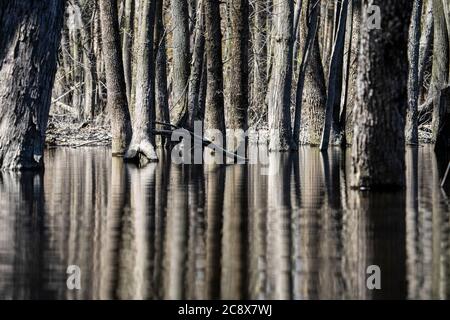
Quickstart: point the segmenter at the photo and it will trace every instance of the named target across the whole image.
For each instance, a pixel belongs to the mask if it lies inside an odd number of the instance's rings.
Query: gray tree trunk
[[[0,170],[31,169],[39,167],[43,165],[42,159],[53,84],[56,72],[58,48],[60,41],[64,12],[65,0],[32,1],[18,0],[2,2],[0,9],[0,151]]]
[[[407,102],[407,85],[408,67],[407,63],[408,32],[412,9],[412,2],[408,0],[375,0],[370,3],[381,8],[382,23],[381,29],[369,28],[368,22],[368,5],[364,4],[361,34],[361,48],[359,58],[358,87],[358,99],[354,109],[354,137],[352,153],[353,168],[352,181],[352,187],[360,189],[370,189],[403,188],[405,184],[405,142],[404,127]]]
[[[133,137],[129,148],[125,156],[128,159],[138,159],[141,164],[151,161],[156,161],[158,158],[155,149],[155,141],[153,131],[155,116],[155,70],[153,49],[154,41],[155,17],[155,8],[156,0],[142,0],[140,9],[142,14],[141,19],[141,27],[138,36],[139,38],[135,56],[137,60],[136,81],[136,98],[134,111],[133,128]]]
[[[117,0],[99,0],[101,27],[102,32],[103,54],[103,58],[105,65],[107,91],[107,108],[111,119],[112,139],[112,155],[122,156],[126,151],[132,136],[130,116],[128,106],[122,56],[121,52],[118,19],[117,4]]]
[[[133,48],[134,26],[135,0],[125,0],[124,10],[123,33],[122,46],[125,81],[126,85],[127,98],[129,103],[131,103],[131,91],[132,83],[131,85],[132,77],[132,52]]]
[[[406,143],[416,145],[418,144],[418,110],[419,88],[419,55],[421,27],[421,23],[423,0],[414,0],[413,5],[412,19],[411,20],[409,35],[409,46],[408,50],[409,62],[408,91],[408,106],[405,130],[405,135]]]
[[[273,3],[273,14],[274,18],[272,30],[272,37],[274,38],[273,49],[273,62],[270,85],[268,92],[269,111],[268,115],[269,129],[269,151],[289,151],[293,148],[290,108],[290,99],[292,82],[293,42],[293,14],[294,8],[292,0],[281,0]]]
[[[181,127],[185,126],[188,119],[188,92],[190,65],[190,47],[189,24],[189,8],[187,0],[171,0],[172,33],[173,49],[173,69],[172,73],[173,89],[173,94],[172,96],[173,106],[170,107],[172,112],[171,117],[173,124]]]

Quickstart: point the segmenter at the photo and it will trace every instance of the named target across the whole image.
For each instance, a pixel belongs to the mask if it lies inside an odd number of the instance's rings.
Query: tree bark
[[[406,120],[405,135],[406,143],[416,145],[418,144],[418,110],[419,88],[419,55],[421,27],[421,18],[422,14],[423,0],[414,0],[413,7],[412,18],[409,33],[409,46],[408,50],[409,62],[408,91],[408,107]]]
[[[134,26],[135,0],[125,0],[124,10],[123,33],[122,46],[125,81],[126,85],[126,90],[128,102],[131,103],[131,91],[132,83],[131,85],[132,77],[132,52],[133,48]]]
[[[368,5],[364,4],[361,34],[361,50],[359,56],[358,91],[358,99],[354,111],[354,139],[352,153],[353,168],[352,187],[360,189],[372,189],[403,188],[405,184],[405,140],[404,127],[407,102],[407,86],[408,66],[403,62],[407,61],[408,31],[412,8],[412,2],[408,0],[374,0],[369,3],[381,7],[382,24],[381,29],[371,29],[367,23],[368,17]]]
[[[133,137],[129,148],[125,156],[128,159],[138,159],[141,165],[149,161],[157,161],[158,159],[155,149],[155,141],[153,131],[155,116],[155,70],[153,49],[154,41],[155,16],[156,0],[143,0],[140,7],[141,13],[141,28],[139,34],[139,40],[135,55],[138,67],[136,71],[136,97],[133,124]]]
[[[207,70],[207,89],[206,106],[205,129],[216,130],[222,134],[223,138],[222,142],[217,141],[216,137],[211,137],[214,142],[223,147],[227,146],[226,145],[224,111],[224,97],[223,74],[222,49],[222,42],[220,9],[220,5],[218,1],[205,1],[206,44]]]
[[[269,151],[289,151],[293,148],[290,108],[290,99],[292,82],[293,30],[293,11],[294,9],[292,0],[281,0],[273,3],[273,11],[274,19],[272,31],[274,40],[273,55],[274,57],[272,69],[271,80],[268,92],[269,110],[268,118],[269,126]]]
[[[31,1],[18,0],[4,2],[0,7],[0,68],[0,170],[33,169],[43,166],[42,158],[45,142],[45,134],[51,100],[51,96],[56,70],[58,48],[60,41],[64,12],[65,0]]]
[[[173,31],[172,35],[173,47],[173,70],[172,74],[173,88],[173,94],[172,98],[173,104],[171,117],[173,124],[181,127],[185,126],[188,119],[188,92],[189,78],[190,56],[189,16],[189,9],[187,0],[171,0],[172,26]]]
[[[132,134],[130,116],[128,106],[122,56],[121,52],[120,43],[117,4],[117,0],[99,0],[101,26],[102,32],[103,56],[105,65],[107,92],[107,107],[111,119],[112,137],[112,154],[120,156],[125,153],[131,139]]]

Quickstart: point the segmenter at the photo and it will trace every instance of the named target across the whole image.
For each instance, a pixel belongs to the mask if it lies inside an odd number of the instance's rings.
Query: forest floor
[[[47,147],[70,147],[75,148],[85,146],[111,146],[111,129],[109,124],[103,117],[98,117],[92,121],[80,121],[70,116],[50,115],[46,135],[46,143]]]

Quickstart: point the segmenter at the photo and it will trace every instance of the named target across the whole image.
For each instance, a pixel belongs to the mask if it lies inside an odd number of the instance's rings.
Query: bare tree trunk
[[[42,157],[45,143],[45,136],[51,99],[52,89],[56,72],[58,48],[60,41],[64,12],[65,0],[50,0],[46,1],[8,1],[0,5],[0,71],[0,170],[25,169],[37,168],[43,165]]]
[[[416,145],[418,144],[418,110],[419,88],[419,52],[421,28],[421,18],[422,14],[423,0],[414,0],[413,7],[412,17],[409,34],[409,63],[408,90],[408,106],[405,130],[405,135],[406,143]]]
[[[132,52],[133,48],[134,26],[135,0],[125,0],[124,13],[123,30],[122,49],[125,79],[127,96],[128,102],[131,103],[131,91],[132,83],[131,85],[132,77]]]
[[[223,137],[223,141],[213,141],[224,148],[226,145],[225,131],[224,108],[223,63],[222,60],[222,39],[220,17],[220,6],[219,2],[213,1],[205,1],[206,44],[207,68],[207,88],[206,107],[205,128],[219,131]],[[210,138],[214,140],[215,137]]]
[[[190,56],[189,17],[189,9],[187,0],[171,0],[172,25],[173,33],[172,32],[173,46],[173,71],[172,75],[173,85],[173,93],[172,100],[173,102],[171,118],[174,124],[181,127],[185,126],[188,116],[188,92],[189,78]]]
[[[347,20],[348,6],[348,0],[343,0],[340,10],[341,10],[336,37],[331,57],[328,82],[328,93],[325,114],[325,120],[322,134],[322,138],[320,148],[323,151],[327,150],[329,145],[330,136],[332,129],[332,125],[334,128],[332,133],[336,136],[339,131],[337,127],[336,118],[333,122],[333,116],[340,104],[340,95],[342,86],[342,82],[338,78],[342,79],[342,71],[344,50],[345,38],[345,32]],[[339,110],[337,110],[337,114],[339,114]],[[339,137],[334,137],[335,139]]]
[[[122,56],[120,47],[119,26],[118,21],[117,0],[99,0],[100,10],[100,16],[102,33],[103,55],[105,65],[107,89],[107,100],[108,110],[111,119],[112,137],[112,154],[120,156],[126,152],[132,134],[130,116],[127,100]]]
[[[275,40],[274,44],[273,53],[274,57],[272,71],[271,80],[268,93],[269,109],[268,119],[269,123],[269,137],[270,135],[269,148],[270,151],[288,151],[293,147],[290,108],[290,99],[292,82],[293,42],[293,11],[294,9],[292,0],[281,0],[274,3],[273,7],[274,23],[272,30],[273,36]]]
[[[372,4],[381,7],[382,25],[380,30],[371,28],[368,24],[368,4],[364,5],[361,39],[361,49],[359,57],[358,100],[354,110],[354,120],[355,128],[352,155],[353,165],[352,186],[359,189],[396,188],[403,188],[405,184],[405,141],[404,130],[405,114],[407,103],[407,86],[408,66],[403,62],[407,61],[408,31],[412,8],[412,2],[408,0],[373,0]]]
[[[430,58],[432,50],[433,34],[434,27],[433,10],[433,0],[426,0],[427,2],[425,13],[425,23],[422,34],[420,42],[419,65],[418,77],[419,99],[422,99],[424,96],[424,79],[425,71],[429,63]]]
[[[318,24],[319,14],[321,9],[320,4],[310,1],[304,1],[302,10],[301,27],[302,60],[299,72],[299,79],[297,85],[296,103],[293,135],[295,144],[301,144],[320,145],[320,136],[324,121],[325,115],[326,91],[324,73],[322,62],[320,55]]]
[[[129,159],[133,159],[137,158],[142,165],[148,161],[157,161],[158,159],[155,149],[155,141],[153,131],[155,116],[155,70],[153,49],[154,41],[155,17],[155,8],[156,0],[142,0],[140,9],[142,14],[141,19],[141,28],[139,34],[139,40],[135,56],[137,60],[136,81],[136,97],[133,124],[133,135],[131,143],[125,157]]]
[[[228,112],[229,121],[230,125],[230,129],[238,130],[242,130],[241,134],[234,137],[233,150],[237,150],[241,142],[245,142],[244,131],[246,131],[248,126],[248,82],[249,78],[248,63],[249,22],[248,16],[249,14],[249,5],[248,0],[232,0],[230,3],[231,25],[231,36],[230,51],[231,57],[230,66],[230,70],[232,78],[230,82],[231,102]]]

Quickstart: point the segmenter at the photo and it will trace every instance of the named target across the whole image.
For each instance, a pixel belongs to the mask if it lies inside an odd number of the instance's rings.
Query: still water
[[[269,160],[278,170],[278,174],[264,175],[259,165],[211,166],[177,166],[161,154],[161,162],[139,169],[118,159],[111,159],[109,149],[97,148],[47,150],[45,159],[46,169],[45,174],[21,173],[0,173],[0,298],[5,299],[364,299],[450,299],[450,203],[438,185],[449,159],[437,159],[429,146],[407,151],[407,191],[398,193],[374,194],[354,192],[349,187],[351,166],[350,155],[334,149],[324,156],[316,149],[306,147],[294,155],[272,154]],[[381,290],[369,291],[366,286],[366,268],[377,264],[381,270]],[[81,268],[81,290],[68,291],[66,270],[70,264]]]

